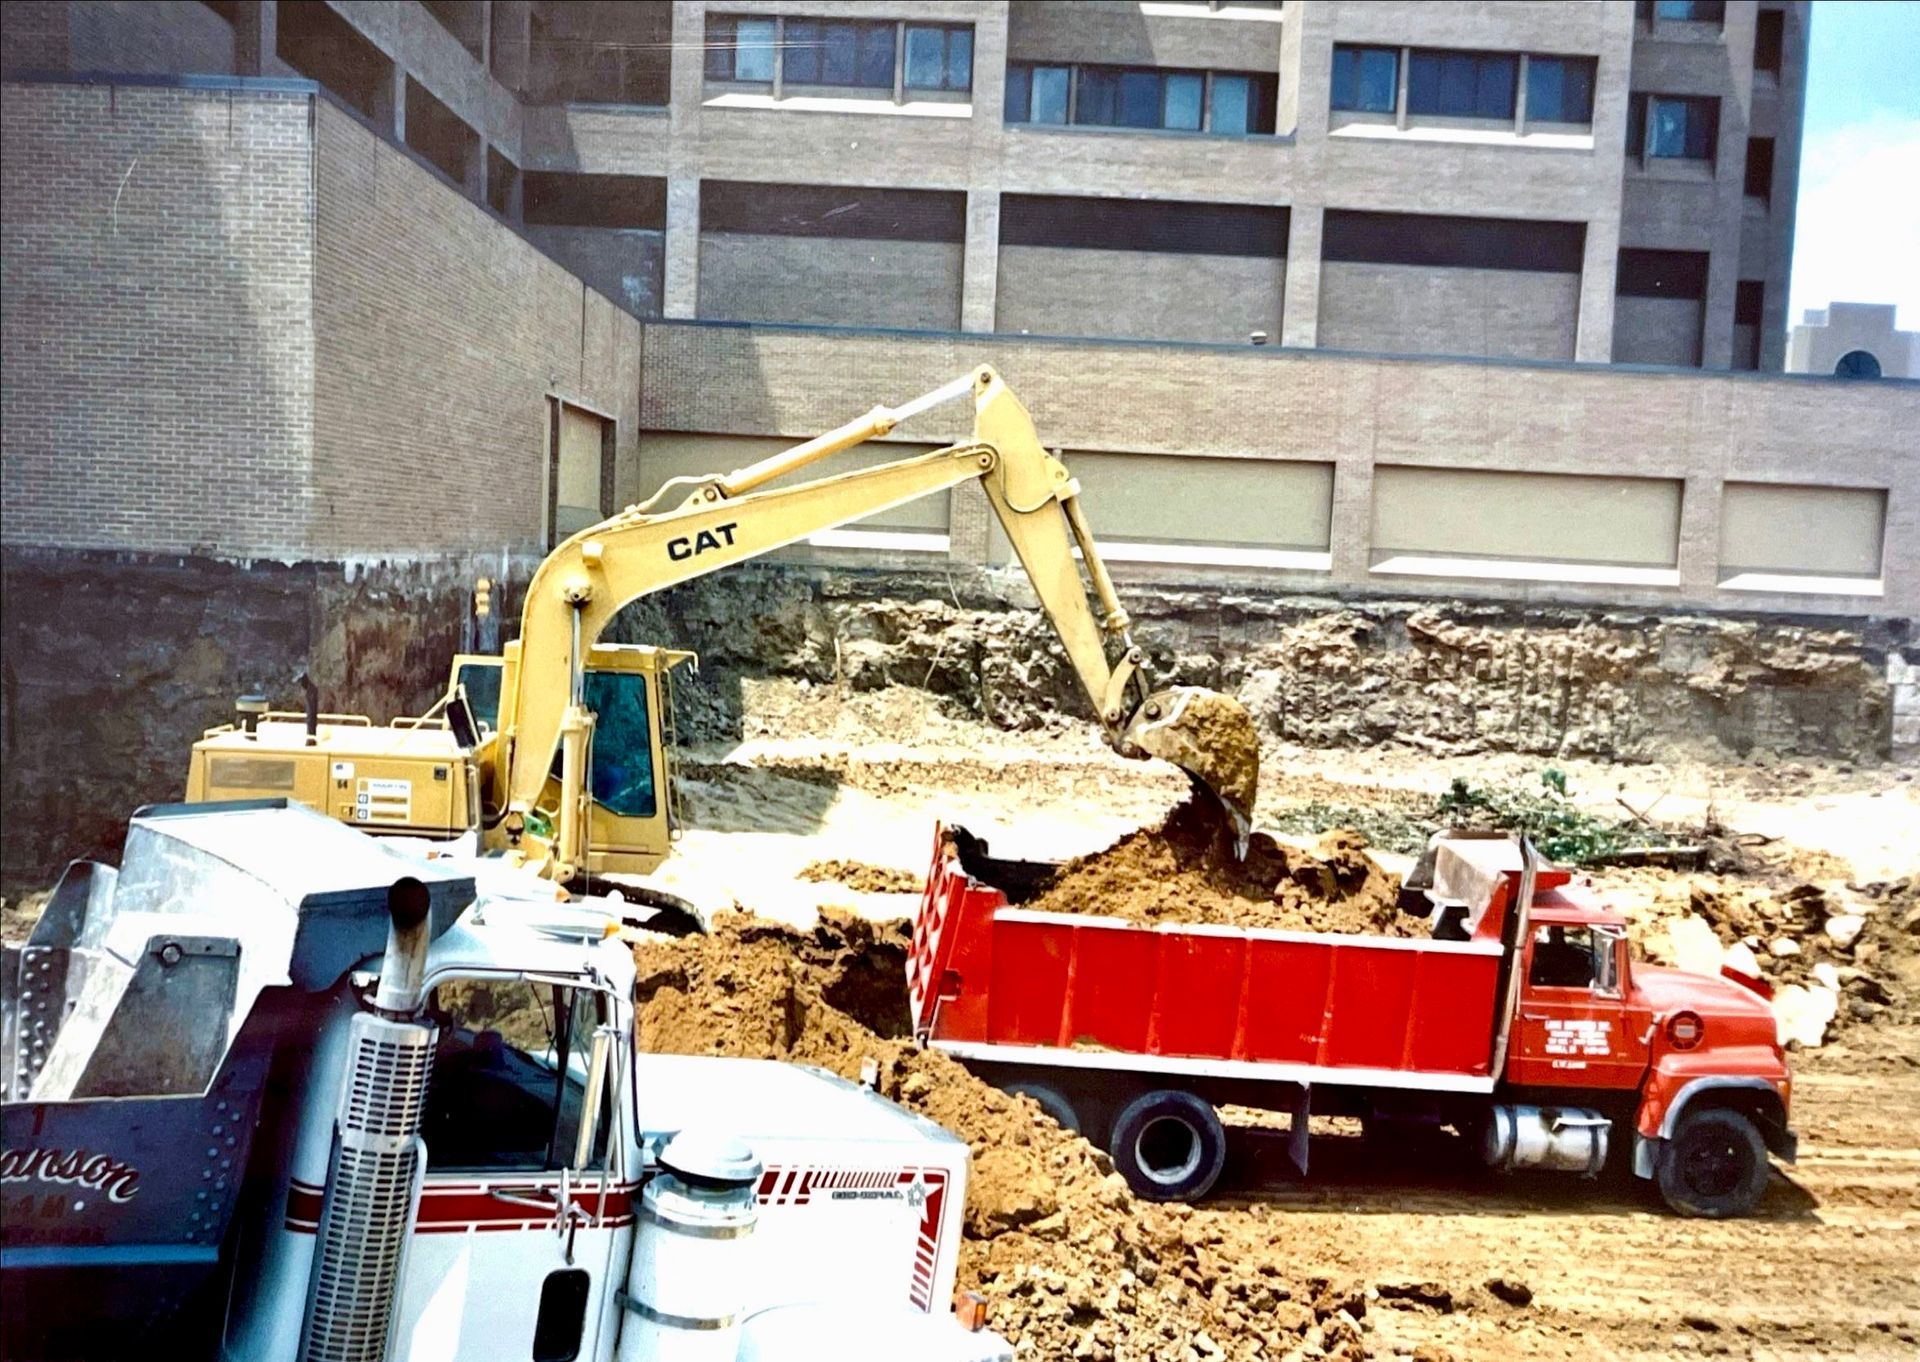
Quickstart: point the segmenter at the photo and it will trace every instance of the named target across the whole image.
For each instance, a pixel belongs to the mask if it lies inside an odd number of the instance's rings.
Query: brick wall
[[[639,322],[570,274],[421,164],[374,136],[352,115],[323,102],[317,108],[318,215],[316,229],[315,553],[322,556],[536,545],[543,533],[545,436],[549,398],[555,395],[615,420],[621,486],[635,478],[639,395]]]
[[[311,97],[299,93],[10,83],[0,89],[5,145],[0,170],[0,450],[5,450],[0,535],[9,543],[256,555],[293,552],[306,542],[310,512],[309,460],[313,419]]]
[[[1211,454],[1243,459],[1330,462],[1335,468],[1329,572],[1262,572],[1267,589],[1411,590],[1374,572],[1370,538],[1375,464],[1676,479],[1685,485],[1673,582],[1661,586],[1446,576],[1419,583],[1421,593],[1900,618],[1920,612],[1920,469],[1907,454],[1920,421],[1920,383],[1861,384],[1776,376],[1630,372],[1596,367],[1368,357],[1247,347],[1078,342],[998,336],[850,333],[773,326],[733,327],[668,321],[647,323],[642,412],[647,429],[803,438],[833,427],[881,402],[902,402],[984,362],[996,365],[1031,409],[1045,444],[1094,453]],[[1721,486],[1730,480],[1886,489],[1885,548],[1878,594],[1724,587],[1719,552]],[[958,439],[970,426],[963,403],[924,416],[900,432],[904,438]]]
[[[1538,271],[1450,268],[1327,260],[1321,267],[1318,343],[1322,347],[1396,353],[1560,360],[1574,359],[1581,280],[1577,274]]]
[[[1123,338],[1245,342],[1253,331],[1263,331],[1276,343],[1280,336],[1286,262],[1281,258],[1002,245],[999,251],[996,326],[1001,331],[1042,335],[1081,335]]]
[[[958,243],[713,232],[700,235],[699,311],[702,317],[729,320],[756,320],[953,330],[960,324],[962,249]]]

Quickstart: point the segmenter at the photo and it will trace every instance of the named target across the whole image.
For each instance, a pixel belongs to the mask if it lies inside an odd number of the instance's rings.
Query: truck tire
[[[1726,1109],[1710,1109],[1686,1115],[1660,1152],[1656,1181],[1664,1201],[1680,1215],[1710,1218],[1731,1218],[1746,1214],[1757,1204],[1771,1173],[1764,1139],[1751,1120],[1739,1112]]]
[[[1226,1156],[1226,1133],[1212,1105],[1192,1094],[1181,1090],[1156,1090],[1138,1097],[1122,1110],[1113,1127],[1110,1150],[1115,1166],[1137,1196],[1153,1201],[1195,1201],[1205,1196],[1220,1175]]]
[[[1071,1101],[1060,1089],[1038,1080],[1018,1080],[1004,1085],[1003,1090],[1010,1094],[1029,1097],[1064,1130],[1075,1133],[1082,1133],[1082,1124],[1080,1115]]]

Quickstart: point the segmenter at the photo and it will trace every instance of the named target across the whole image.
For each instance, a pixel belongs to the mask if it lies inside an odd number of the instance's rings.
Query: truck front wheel
[[[1724,1109],[1711,1109],[1687,1115],[1661,1151],[1657,1175],[1660,1192],[1669,1206],[1682,1215],[1712,1218],[1731,1218],[1746,1214],[1757,1204],[1771,1173],[1764,1139],[1751,1120],[1740,1112]]]
[[[1144,1094],[1126,1106],[1115,1122],[1109,1147],[1114,1163],[1136,1195],[1154,1201],[1195,1201],[1212,1188],[1225,1163],[1226,1133],[1212,1105],[1192,1094],[1177,1090],[1160,1090]]]

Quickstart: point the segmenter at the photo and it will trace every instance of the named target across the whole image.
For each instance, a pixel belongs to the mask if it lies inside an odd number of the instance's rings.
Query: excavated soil
[[[799,872],[799,878],[810,882],[838,884],[856,892],[879,893],[918,893],[924,888],[924,879],[913,872],[853,860],[832,859],[810,863]]]
[[[1277,1357],[1310,1340],[1321,1356],[1361,1358],[1366,1288],[1338,1273],[1318,1273],[1300,1256],[1259,1260],[1219,1233],[1194,1233],[1191,1208],[1138,1202],[1104,1154],[1057,1126],[1027,1099],[1002,1094],[941,1053],[919,1049],[909,1038],[903,981],[908,929],[904,922],[877,924],[829,911],[809,933],[739,915],[723,918],[710,935],[637,944],[640,1046],[649,1051],[759,1057],[810,1063],[856,1079],[868,1057],[880,1062],[879,1091],[968,1140],[972,1154],[958,1287],[987,1299],[991,1324],[1031,1358]]]
[[[1184,922],[1259,928],[1419,937],[1427,935],[1425,920],[1398,911],[1398,880],[1382,872],[1366,854],[1366,841],[1350,830],[1328,833],[1311,853],[1278,842],[1267,834],[1254,833],[1244,860],[1235,859],[1231,828],[1210,799],[1195,797],[1176,807],[1160,825],[1129,834],[1107,850],[1073,861],[1026,906],[1038,910],[1117,917],[1140,923]]]

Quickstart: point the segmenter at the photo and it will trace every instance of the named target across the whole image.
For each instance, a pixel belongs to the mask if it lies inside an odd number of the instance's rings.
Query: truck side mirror
[[[598,1138],[608,1072],[615,1045],[614,1027],[602,1025],[595,1029],[588,1059],[585,1090],[583,1094],[580,1122],[571,1166],[577,1170],[589,1167]]]

